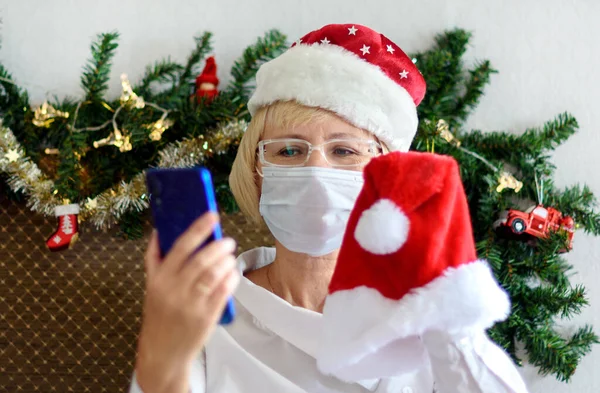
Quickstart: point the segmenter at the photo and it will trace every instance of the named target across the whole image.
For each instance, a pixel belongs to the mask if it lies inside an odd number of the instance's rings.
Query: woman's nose
[[[321,150],[313,150],[310,155],[309,159],[304,166],[325,167],[330,167],[330,165],[325,158]]]

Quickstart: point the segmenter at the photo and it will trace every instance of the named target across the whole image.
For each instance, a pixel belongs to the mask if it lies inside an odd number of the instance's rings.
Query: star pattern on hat
[[[308,33],[290,46],[302,46],[304,51],[314,45],[319,46],[319,50],[328,51],[328,48],[341,48],[352,53],[362,60],[367,62],[377,67],[398,84],[409,92],[415,104],[419,104],[425,93],[425,83],[421,73],[415,65],[416,59],[409,58],[398,45],[385,36],[365,26],[357,24],[332,24]]]

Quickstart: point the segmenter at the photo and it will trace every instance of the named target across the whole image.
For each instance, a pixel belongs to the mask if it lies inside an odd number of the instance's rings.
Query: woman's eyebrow
[[[338,139],[342,138],[355,139],[360,139],[362,135],[358,135],[350,133],[344,132],[336,132],[338,133],[333,133],[328,136],[329,138],[327,139]]]
[[[344,132],[337,132],[329,135],[328,136],[327,140],[344,138],[351,139],[359,139],[364,136],[368,136],[368,134],[362,135],[357,135],[352,133]],[[296,133],[294,134],[279,135],[270,139],[297,139],[306,140],[307,135],[306,135]]]
[[[298,134],[291,134],[287,135],[281,135],[274,138],[272,139],[299,139],[306,140],[306,135]]]

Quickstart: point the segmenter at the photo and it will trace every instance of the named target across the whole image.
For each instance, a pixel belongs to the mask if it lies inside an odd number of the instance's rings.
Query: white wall
[[[560,112],[567,110],[576,115],[582,130],[555,154],[558,185],[587,182],[600,197],[600,134],[595,110],[600,103],[600,75],[597,71],[600,61],[598,48],[600,3],[593,0],[513,0],[493,1],[457,0],[395,0],[375,1],[355,0],[251,0],[220,0],[216,1],[188,0],[105,0],[101,1],[69,0],[0,0],[2,46],[0,58],[20,83],[29,87],[32,98],[38,102],[52,94],[78,96],[80,71],[88,56],[91,39],[96,33],[117,29],[122,35],[121,44],[113,66],[112,94],[117,94],[119,87],[119,73],[126,72],[133,78],[140,75],[148,63],[167,55],[183,60],[193,45],[192,36],[204,30],[214,31],[219,76],[225,79],[232,62],[245,47],[270,28],[279,28],[294,40],[309,31],[328,23],[363,23],[382,32],[409,52],[429,47],[435,34],[447,28],[460,27],[474,31],[474,37],[468,59],[490,59],[500,73],[494,77],[480,106],[471,119],[470,126],[486,130],[512,130],[517,133],[528,127],[540,125]],[[600,240],[577,232],[574,251],[567,256],[578,272],[571,280],[587,285],[592,304],[572,324],[593,323],[600,333]],[[570,385],[561,384],[551,377],[539,378],[531,367],[523,370],[532,392],[561,392],[594,393],[600,390],[600,348],[596,348],[582,363]]]

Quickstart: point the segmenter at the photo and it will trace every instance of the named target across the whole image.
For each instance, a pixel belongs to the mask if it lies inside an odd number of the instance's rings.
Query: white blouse
[[[322,314],[291,305],[272,293],[243,277],[235,293],[236,318],[234,324],[218,327],[209,340],[204,351],[195,361],[190,379],[190,389],[192,393],[247,393],[251,392],[330,393],[338,392],[409,393],[459,393],[523,393],[527,391],[520,375],[506,353],[488,338],[484,332],[456,339],[443,335],[431,336],[423,340],[419,338],[403,341],[414,355],[414,363],[406,370],[400,370],[392,377],[362,381],[358,383],[348,383],[331,376],[324,375],[318,370],[315,359],[322,320]],[[242,254],[237,258],[241,271],[247,272],[267,265],[275,259],[275,250],[271,248],[258,248]],[[142,393],[135,379],[135,374],[130,389],[130,393]]]

